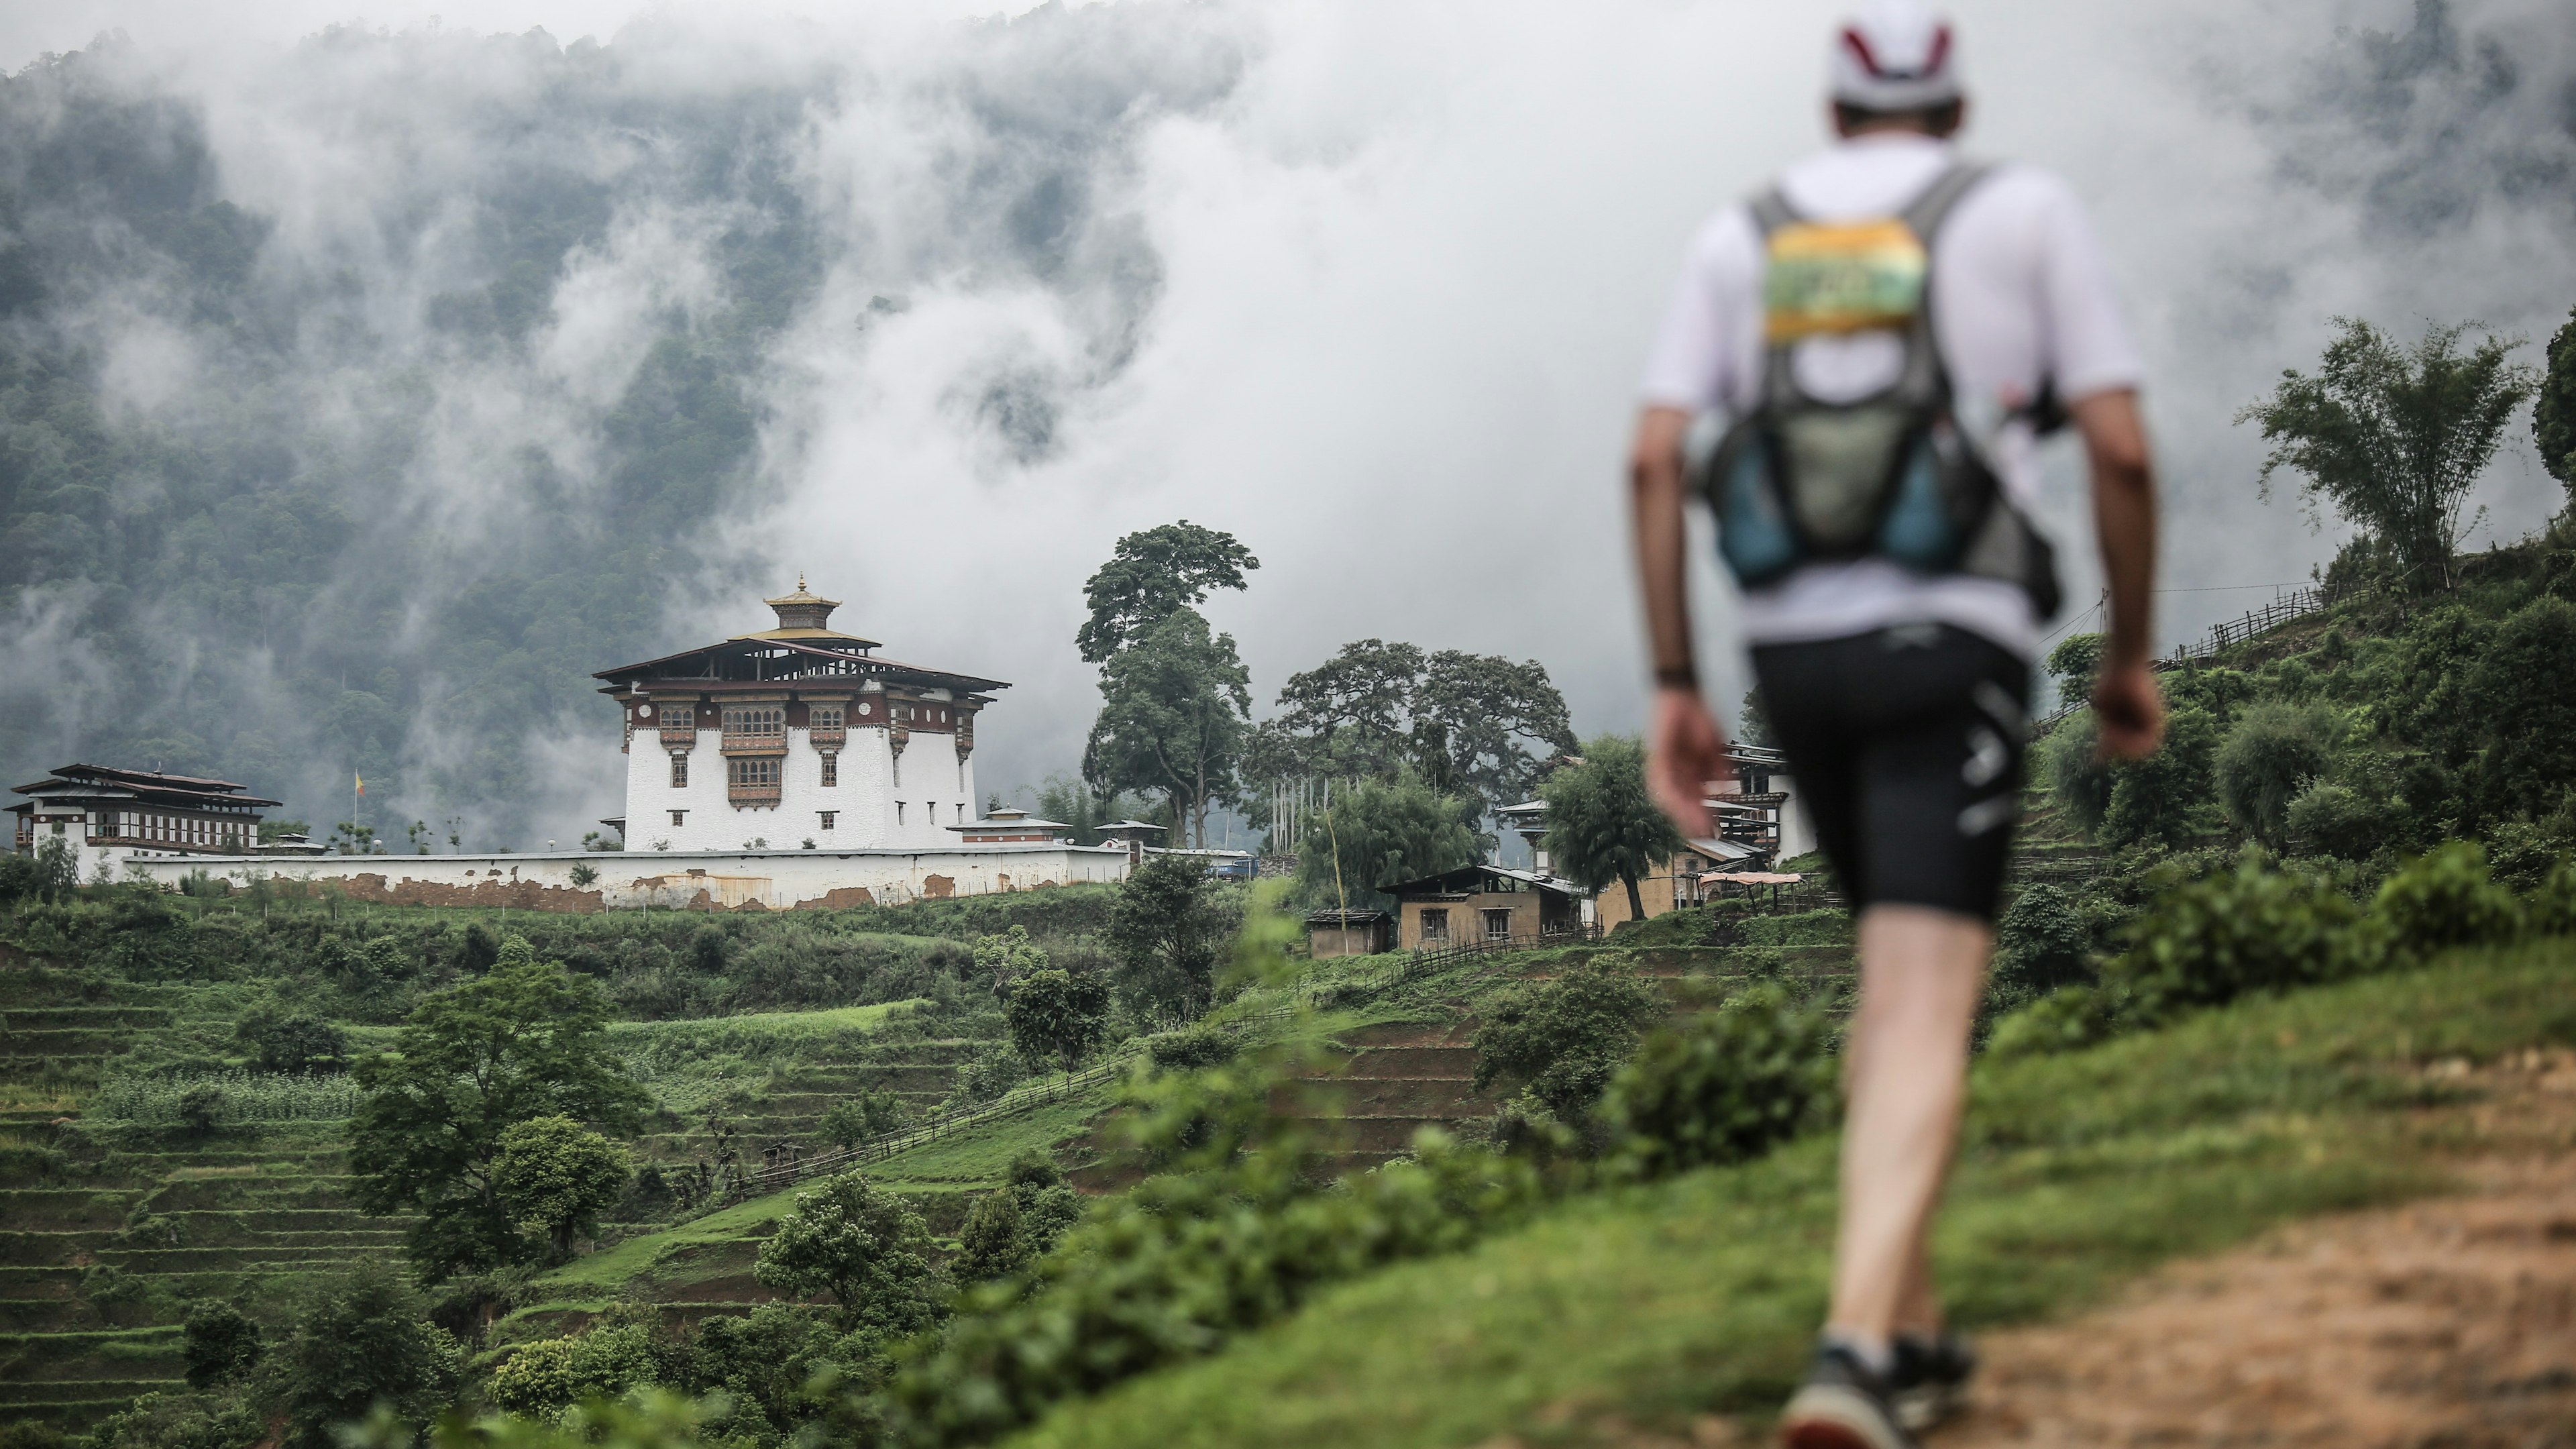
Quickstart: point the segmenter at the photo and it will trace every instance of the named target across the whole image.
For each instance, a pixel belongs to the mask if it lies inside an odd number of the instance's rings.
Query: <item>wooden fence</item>
[[[2292,621],[2323,610],[2345,597],[2314,586],[2284,592],[2277,599],[2240,617],[2214,625],[2204,640],[2176,646],[2169,654],[2151,661],[2151,667],[2159,671],[2177,669],[2259,636]],[[2033,743],[2044,738],[2089,702],[2078,699],[2032,721],[2026,738]]]

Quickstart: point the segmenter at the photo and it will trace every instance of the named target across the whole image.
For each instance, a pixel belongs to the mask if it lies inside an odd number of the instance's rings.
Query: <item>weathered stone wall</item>
[[[393,904],[500,907],[573,913],[621,909],[826,909],[1045,888],[1061,884],[1122,880],[1128,863],[1122,846],[996,845],[931,851],[628,852],[426,856],[158,857],[126,860],[120,873],[174,888],[196,871],[243,887],[260,878],[311,883],[361,900]]]

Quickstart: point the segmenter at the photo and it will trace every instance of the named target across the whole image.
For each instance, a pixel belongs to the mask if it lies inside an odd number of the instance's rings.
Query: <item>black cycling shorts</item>
[[[2029,664],[1983,637],[1945,625],[1922,622],[1839,639],[1757,647],[1751,654],[1770,726],[1787,759],[1795,799],[1804,806],[1854,912],[1879,903],[1919,904],[1993,922],[2022,789],[2030,678]]]

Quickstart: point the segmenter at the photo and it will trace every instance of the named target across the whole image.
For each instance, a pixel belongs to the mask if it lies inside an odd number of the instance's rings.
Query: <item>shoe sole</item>
[[[1966,1385],[1962,1384],[1928,1385],[1900,1391],[1891,1396],[1891,1404],[1898,1420],[1908,1432],[1920,1434],[1952,1418],[1965,1407]]]
[[[1798,1391],[1782,1417],[1782,1442],[1786,1449],[1917,1449],[1910,1437],[1888,1420],[1877,1404],[1857,1390],[1835,1384],[1809,1384]]]

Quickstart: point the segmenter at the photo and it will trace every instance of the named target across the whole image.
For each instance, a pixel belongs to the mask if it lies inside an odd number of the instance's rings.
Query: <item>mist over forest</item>
[[[0,761],[14,783],[75,759],[241,779],[321,827],[346,815],[356,773],[380,830],[418,819],[473,848],[567,843],[618,803],[617,726],[590,673],[752,627],[800,567],[890,656],[1011,679],[981,770],[999,788],[1073,766],[1095,701],[1071,647],[1080,580],[1118,532],[1183,514],[1234,529],[1271,567],[1234,618],[1262,700],[1344,640],[1372,635],[1542,659],[1586,730],[1633,723],[1637,673],[1610,467],[1640,344],[1690,217],[1813,140],[1812,101],[1617,219],[1608,292],[1545,270],[1585,239],[1463,185],[1454,240],[1490,240],[1527,304],[1470,264],[1447,274],[1480,317],[1526,310],[1519,336],[1449,322],[1435,265],[1376,275],[1343,305],[1416,340],[1302,335],[1267,312],[1194,309],[1196,299],[1281,295],[1297,307],[1340,248],[1389,255],[1420,177],[1439,174],[1442,132],[1380,75],[1317,81],[1318,64],[1366,47],[1365,25],[1219,5],[1118,4],[930,25],[870,44],[776,20],[717,45],[708,18],[640,20],[607,39],[336,26],[218,69],[139,32],[38,59],[0,80]],[[2229,7],[2174,13],[2143,82],[2188,91],[2214,158],[2162,153],[2127,176],[2085,176],[2158,368],[2158,417],[2174,476],[2177,585],[2298,577],[2334,545],[2251,493],[2253,442],[2224,417],[2283,366],[2308,364],[2328,312],[2365,310],[2403,335],[2465,315],[2543,337],[2576,298],[2576,44],[2553,6],[2423,0],[2270,13],[2237,45]],[[1407,482],[1471,558],[1408,564],[1408,523],[1369,511]],[[2559,507],[2555,485],[2508,457],[2492,505],[2509,535]],[[1427,331],[1458,353],[1535,353],[1524,394],[1415,343]],[[1385,379],[1357,357],[1398,357],[1424,425],[1381,424]],[[1764,20],[1802,60],[1767,95],[1809,95],[1813,23]],[[1998,77],[2025,65],[2002,19],[1969,12]],[[1212,356],[1241,363],[1240,397],[1190,391]],[[1434,54],[1410,9],[1386,21],[1395,52]],[[1514,482],[1494,462],[1531,451],[1500,414],[1551,438]],[[1988,146],[2006,152],[2039,128],[2007,109]],[[2210,215],[2170,217],[2184,188],[2206,188]],[[1470,120],[1495,101],[1447,73]],[[1567,543],[1551,508],[1603,537]],[[1576,83],[1535,111],[1584,109]],[[1285,388],[1289,368],[1351,380]]]

